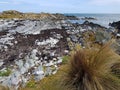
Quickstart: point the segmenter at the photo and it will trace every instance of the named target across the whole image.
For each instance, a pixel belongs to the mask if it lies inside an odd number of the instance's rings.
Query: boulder
[[[108,33],[108,32],[100,30],[98,30],[97,32],[96,30],[95,37],[95,41],[98,43],[103,44],[110,40],[111,38],[111,34]]]
[[[68,15],[66,16],[68,20],[81,20],[77,17],[72,15],[73,16]]]
[[[118,29],[118,33],[120,33],[120,21],[116,22],[115,22],[108,24],[111,26],[117,29]]]
[[[98,24],[93,23],[93,22],[86,21],[81,25],[87,27],[94,29],[106,29],[106,28]]]

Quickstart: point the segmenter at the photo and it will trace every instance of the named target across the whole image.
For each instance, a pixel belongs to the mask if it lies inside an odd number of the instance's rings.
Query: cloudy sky
[[[0,0],[0,12],[1,12],[5,10],[18,10],[24,12],[48,12],[55,13],[53,12],[64,13],[120,13],[120,0]]]

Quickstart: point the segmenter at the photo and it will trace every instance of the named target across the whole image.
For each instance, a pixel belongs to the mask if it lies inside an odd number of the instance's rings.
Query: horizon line
[[[55,13],[68,14],[120,14],[120,11],[119,13],[115,12],[117,13],[113,12],[114,13],[110,12],[53,12],[41,11],[25,11],[17,10],[13,10],[11,11],[16,11],[24,13]],[[4,11],[10,11],[8,10],[3,10],[1,11],[0,12],[1,13]]]

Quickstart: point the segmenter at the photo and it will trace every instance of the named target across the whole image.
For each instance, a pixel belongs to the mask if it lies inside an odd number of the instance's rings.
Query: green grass
[[[1,77],[4,76],[9,76],[11,74],[11,70],[9,69],[4,70],[6,71],[0,71],[0,75]]]
[[[65,56],[63,56],[62,59],[62,61],[63,59],[62,64],[67,64],[69,59],[69,56],[67,55]]]
[[[36,88],[35,87],[36,84],[34,80],[30,80],[26,85],[26,87],[32,88]]]

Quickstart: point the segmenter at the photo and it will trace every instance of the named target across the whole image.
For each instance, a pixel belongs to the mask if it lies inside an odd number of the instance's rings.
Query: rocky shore
[[[111,26],[113,26],[116,28],[109,27],[111,28],[106,28],[97,24],[95,24],[91,22],[86,21],[82,24],[75,23],[71,23],[71,22],[67,20],[75,20],[78,18],[74,16],[65,16],[61,14],[50,14],[46,13],[36,14],[32,13],[32,14],[28,13],[24,14],[17,11],[6,11],[1,14],[0,15],[0,68],[0,83],[13,89],[13,90],[17,90],[19,86],[20,86],[24,87],[33,75],[36,81],[40,80],[45,77],[56,73],[63,61],[62,57],[69,54],[69,53],[75,46],[77,44],[81,45],[82,48],[85,48],[87,45],[90,46],[95,43],[102,44],[106,43],[107,42],[112,39],[116,40],[118,44],[117,51],[119,54],[120,48],[119,46],[120,42],[119,38],[115,38],[119,35],[118,34],[117,30],[116,25],[111,24]],[[13,18],[7,17],[11,15],[15,15],[15,18],[11,17]]]

